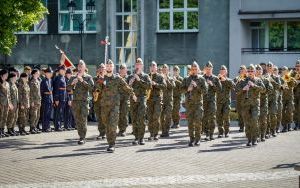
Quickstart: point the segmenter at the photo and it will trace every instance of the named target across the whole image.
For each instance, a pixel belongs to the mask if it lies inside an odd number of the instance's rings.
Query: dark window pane
[[[130,32],[124,32],[124,47],[131,47],[132,43],[131,40],[131,36]]]
[[[69,2],[69,0],[60,0],[60,10],[68,10],[67,6]]]
[[[70,31],[70,18],[69,14],[60,14],[60,30],[63,31]]]
[[[270,50],[283,50],[284,46],[284,24],[283,22],[275,21],[273,22],[269,22],[269,46]]]
[[[122,30],[122,16],[116,16],[116,29],[118,30]]]
[[[169,30],[170,28],[170,13],[168,12],[161,12],[163,13],[159,13],[159,29],[162,30]]]
[[[183,30],[184,28],[184,12],[174,12],[173,18],[174,18],[173,22],[173,26],[174,30]]]
[[[119,63],[119,66],[122,62],[123,56],[124,53],[122,48],[117,48],[116,51],[116,64],[118,65]]]
[[[299,50],[300,48],[300,22],[288,22],[287,25],[287,44],[288,50],[292,50],[295,49]]]
[[[127,67],[131,67],[132,65],[132,64],[133,58],[132,60],[133,55],[131,49],[132,48],[125,48],[125,62],[127,66]]]
[[[132,12],[137,12],[137,0],[132,0]]]
[[[122,47],[123,46],[122,41],[122,32],[116,32],[116,46],[118,47]]]
[[[116,0],[116,12],[122,12],[122,0]]]
[[[159,3],[159,8],[170,8],[170,0],[160,0]]]
[[[124,12],[131,12],[131,0],[124,0]]]
[[[184,8],[184,0],[173,0],[173,8]]]
[[[124,30],[130,30],[131,28],[131,23],[132,19],[131,21],[132,17],[133,16],[128,15],[124,15]]]
[[[265,29],[259,29],[259,48],[265,48]]]
[[[83,10],[83,0],[74,0],[74,1],[76,5],[76,9],[74,10]]]
[[[198,29],[198,12],[187,12],[187,29]]]
[[[96,14],[91,14],[89,15],[87,15],[87,17],[90,16],[91,19],[90,20],[86,22],[86,30],[89,31],[96,31]]]
[[[79,25],[80,27],[79,22],[82,22],[82,14],[74,14],[73,17],[74,15],[74,19],[77,19],[73,21],[73,31],[79,31]]]
[[[131,19],[131,22],[132,30],[137,30],[137,16],[135,15],[133,15]]]
[[[187,0],[187,7],[190,8],[198,8],[198,0]]]

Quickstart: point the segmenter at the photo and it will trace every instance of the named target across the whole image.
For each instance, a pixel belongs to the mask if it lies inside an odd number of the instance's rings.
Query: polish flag
[[[75,68],[75,66],[73,64],[65,54],[63,51],[60,51],[61,53],[60,65],[63,65],[67,68]]]

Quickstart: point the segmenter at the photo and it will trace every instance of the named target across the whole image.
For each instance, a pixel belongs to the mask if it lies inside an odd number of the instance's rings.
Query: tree
[[[40,0],[1,0],[0,7],[0,53],[2,54],[11,55],[11,50],[17,42],[17,38],[15,33],[21,31],[28,31],[32,25],[37,23],[48,13],[47,9]]]

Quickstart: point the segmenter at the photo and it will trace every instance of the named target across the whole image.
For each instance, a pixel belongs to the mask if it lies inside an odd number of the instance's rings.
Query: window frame
[[[74,22],[77,22],[71,18],[71,15],[70,15],[68,10],[60,10],[60,6],[61,0],[58,0],[58,18],[57,16],[58,22],[58,33],[61,34],[77,34],[81,31],[75,31],[73,30]],[[70,18],[70,30],[68,31],[63,31],[62,32],[60,23],[61,19],[61,14],[68,14]],[[75,9],[74,14],[78,14],[82,15],[82,20],[86,20],[87,14],[88,16],[88,12],[86,9],[86,4],[87,0],[82,0],[83,5],[82,10],[76,10]],[[84,25],[83,23],[83,32],[86,34],[92,34],[97,33],[97,28],[93,31],[87,31],[86,29],[86,25],[88,21],[85,21]],[[97,10],[95,9],[93,13],[96,17],[97,19]]]
[[[182,8],[174,8],[173,5],[173,0],[169,0],[169,8],[160,8],[160,0],[157,0],[157,33],[190,33],[199,32],[199,1],[198,3],[198,7],[196,8],[188,8],[187,5],[187,0],[184,0],[184,7]],[[174,29],[174,21],[173,16],[175,12],[183,12],[184,14],[184,29]],[[198,29],[188,29],[188,15],[187,17],[188,12],[197,12],[198,14]],[[160,29],[160,16],[159,18],[160,13],[167,13],[165,12],[169,13],[169,17],[170,27],[168,30],[164,29]]]

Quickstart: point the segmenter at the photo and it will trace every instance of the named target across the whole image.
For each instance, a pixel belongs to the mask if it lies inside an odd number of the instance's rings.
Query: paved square
[[[244,133],[239,133],[236,122],[232,122],[230,138],[223,138],[208,142],[202,141],[200,147],[188,147],[187,126],[175,130],[171,129],[171,138],[161,139],[157,142],[148,142],[143,146],[132,146],[133,135],[129,135],[117,139],[117,147],[115,153],[111,154],[106,152],[106,141],[99,141],[95,139],[98,133],[95,123],[89,123],[88,130],[88,139],[86,144],[82,146],[77,146],[77,131],[72,131],[47,133],[36,135],[23,136],[0,139],[0,162],[1,166],[0,187],[111,187],[213,187],[299,187],[299,178],[300,172],[294,170],[294,164],[300,164],[300,131],[294,131],[282,134],[275,138],[271,138],[255,147],[247,148]],[[131,133],[131,126],[127,132]]]

